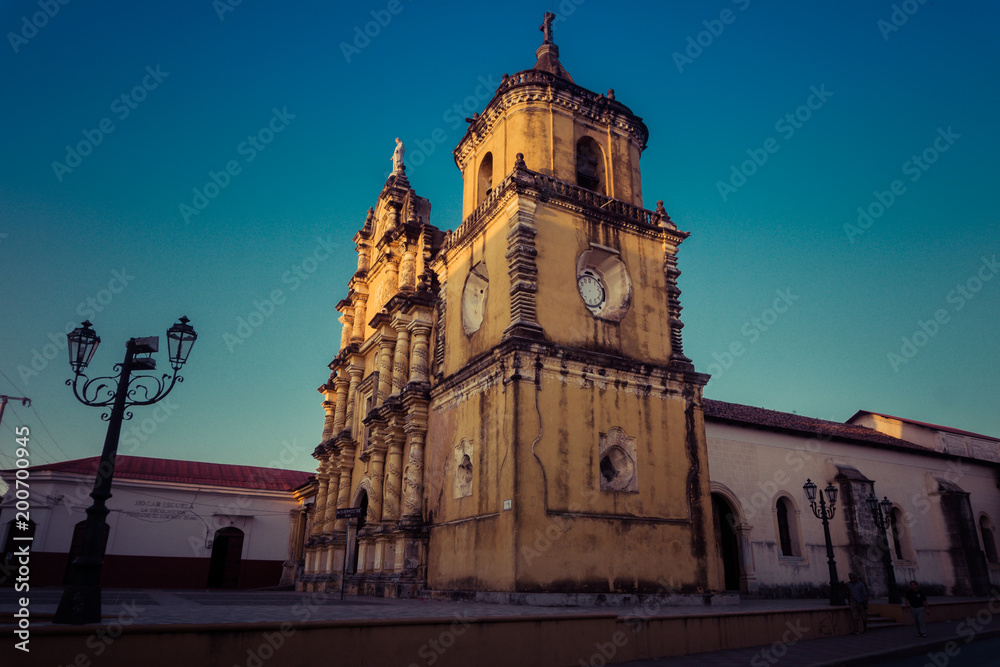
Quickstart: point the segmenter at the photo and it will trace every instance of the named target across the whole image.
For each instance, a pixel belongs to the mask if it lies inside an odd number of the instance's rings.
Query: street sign
[[[363,517],[362,508],[352,508],[336,509],[336,519],[354,519]]]

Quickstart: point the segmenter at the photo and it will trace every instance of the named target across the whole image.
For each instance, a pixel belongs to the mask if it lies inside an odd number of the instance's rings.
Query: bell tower
[[[482,113],[475,115],[453,154],[463,177],[463,222],[446,237],[431,266],[439,286],[435,325],[434,370],[424,467],[424,493],[428,534],[427,588],[433,589],[522,593],[612,594],[709,592],[718,582],[701,396],[708,376],[696,372],[682,350],[677,253],[688,233],[678,230],[659,201],[654,211],[643,208],[640,157],[649,136],[645,123],[609,91],[599,95],[577,84],[562,64],[552,34],[552,14],[546,14],[534,67],[504,78]]]

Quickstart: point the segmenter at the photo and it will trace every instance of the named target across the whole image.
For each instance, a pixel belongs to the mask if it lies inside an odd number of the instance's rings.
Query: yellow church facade
[[[534,68],[505,77],[482,113],[475,116],[453,154],[464,179],[462,223],[446,234],[430,224],[430,204],[409,185],[398,140],[393,170],[357,236],[358,266],[339,309],[344,330],[330,380],[321,389],[327,418],[319,448],[316,499],[297,588],[407,597],[428,591],[507,595],[549,593],[576,595],[705,594],[719,590],[721,579],[716,553],[702,398],[707,376],[696,372],[682,350],[677,253],[687,234],[676,227],[662,207],[643,209],[640,158],[648,137],[647,127],[611,92],[598,94],[576,85],[561,63],[547,17]],[[359,508],[360,518],[337,518],[337,511]]]

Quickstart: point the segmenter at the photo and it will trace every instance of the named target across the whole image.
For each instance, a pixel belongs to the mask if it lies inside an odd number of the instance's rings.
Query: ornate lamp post
[[[98,623],[101,619],[101,598],[100,579],[104,547],[105,520],[108,512],[105,501],[111,497],[111,487],[122,422],[133,417],[128,407],[154,404],[165,397],[182,378],[178,373],[185,363],[197,336],[184,316],[167,331],[169,361],[174,373],[160,376],[132,375],[133,371],[155,370],[155,360],[150,356],[158,350],[158,337],[132,338],[127,342],[124,360],[113,368],[119,372],[117,377],[99,377],[90,379],[83,373],[93,356],[100,341],[88,320],[67,335],[70,366],[76,376],[67,382],[80,402],[95,407],[110,407],[110,412],[103,414],[102,419],[108,421],[108,428],[91,497],[94,502],[88,509],[81,554],[74,562],[73,582],[65,588],[53,622],[68,624]]]
[[[892,509],[892,502],[886,497],[880,502],[873,493],[866,500],[882,539],[886,539],[885,535],[887,528],[891,527]],[[888,589],[888,600],[890,604],[899,604],[902,600],[897,587],[894,570],[891,559],[888,540],[882,550],[882,558],[885,569]]]
[[[829,521],[834,517],[838,489],[831,483],[825,488],[825,494],[828,505],[824,500],[824,493],[819,493],[819,503],[816,502],[817,494],[817,486],[809,478],[803,488],[810,503],[814,515],[822,520],[827,553],[831,589],[830,596],[830,604],[835,606],[844,604],[842,597],[837,573],[829,527]]]

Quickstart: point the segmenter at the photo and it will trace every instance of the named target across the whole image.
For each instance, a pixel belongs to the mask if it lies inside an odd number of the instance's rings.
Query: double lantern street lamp
[[[101,593],[100,584],[107,513],[106,500],[111,497],[111,488],[122,422],[133,415],[127,408],[154,404],[165,397],[182,378],[178,373],[186,362],[197,336],[187,317],[182,318],[166,331],[172,376],[166,373],[159,377],[144,375],[132,375],[133,371],[152,371],[157,367],[152,354],[158,351],[159,337],[132,338],[128,341],[123,362],[114,366],[118,377],[87,378],[84,373],[101,341],[88,320],[67,335],[70,366],[76,376],[67,382],[80,402],[93,407],[110,407],[110,412],[101,416],[109,423],[91,497],[94,503],[86,510],[87,516],[80,556],[73,563],[73,580],[64,590],[53,623],[74,624],[99,623],[101,619]]]
[[[892,524],[892,502],[886,497],[880,502],[873,493],[865,500],[870,510],[882,540],[886,540],[884,544],[880,544],[888,589],[888,603],[893,604],[899,604],[902,600],[897,587],[894,570],[891,559],[888,542],[885,536],[887,530]]]
[[[829,527],[829,522],[834,516],[838,490],[831,482],[825,489],[825,501],[823,493],[819,493],[819,501],[817,505],[817,485],[808,479],[803,488],[815,516],[821,519],[823,525],[829,569],[830,583],[830,604],[835,606],[844,605],[837,573]]]

